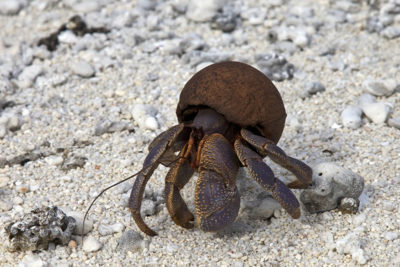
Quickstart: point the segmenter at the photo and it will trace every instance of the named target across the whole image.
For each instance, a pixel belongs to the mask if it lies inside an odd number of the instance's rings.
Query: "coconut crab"
[[[192,228],[194,219],[197,226],[204,231],[218,231],[233,222],[237,216],[240,204],[239,192],[236,186],[236,177],[240,166],[248,168],[251,177],[264,189],[270,191],[272,195],[293,218],[300,218],[300,206],[298,200],[289,188],[307,188],[312,181],[312,169],[301,161],[288,156],[276,145],[283,131],[286,114],[282,99],[278,91],[269,79],[262,73],[249,65],[238,62],[223,62],[211,65],[196,73],[186,84],[182,90],[176,112],[179,123],[157,136],[149,146],[149,152],[131,190],[129,205],[133,218],[141,231],[151,236],[158,234],[147,226],[140,214],[142,200],[145,187],[152,174],[160,163],[171,168],[165,177],[165,193],[166,205],[172,219],[178,225],[188,229]],[[195,189],[195,209],[196,219],[179,193],[196,170],[199,174]],[[287,185],[278,179],[263,160],[266,156],[293,173],[297,179]]]

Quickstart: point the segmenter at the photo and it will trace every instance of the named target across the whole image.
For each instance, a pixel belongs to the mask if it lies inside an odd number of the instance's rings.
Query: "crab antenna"
[[[95,201],[106,191],[136,176],[141,173],[143,169],[144,169],[149,166],[145,166],[136,173],[128,177],[109,186],[101,191],[93,200],[86,211],[83,219],[82,226],[81,236],[82,238],[82,245],[83,243],[84,233],[84,229],[85,223],[88,213],[93,205],[94,205]],[[177,161],[182,157],[178,156],[177,158],[169,163],[167,167],[171,165]]]
[[[82,227],[81,236],[83,242],[84,232],[84,228],[87,215],[91,208],[94,204],[97,199],[106,191],[112,188],[113,187],[118,185],[134,177],[139,174],[142,170],[142,168],[140,171],[122,180],[117,182],[102,190],[94,199],[89,206],[86,212],[85,213],[83,220]]]

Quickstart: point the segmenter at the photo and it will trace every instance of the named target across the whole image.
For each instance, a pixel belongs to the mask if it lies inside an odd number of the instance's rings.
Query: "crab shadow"
[[[271,224],[270,220],[263,220],[263,224],[259,224],[253,225],[249,224],[247,220],[243,218],[244,219],[239,219],[234,222],[230,225],[223,229],[217,232],[212,233],[213,236],[220,238],[228,238],[237,237],[239,238],[249,234],[255,233]]]

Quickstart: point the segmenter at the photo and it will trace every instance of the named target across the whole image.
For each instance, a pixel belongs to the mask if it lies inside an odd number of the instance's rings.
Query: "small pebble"
[[[19,74],[18,81],[18,85],[22,88],[27,88],[31,86],[39,75],[41,75],[43,71],[43,67],[40,65],[33,65],[26,67],[20,75]]]
[[[383,36],[389,39],[394,39],[400,37],[400,26],[390,26],[388,27],[387,27],[381,32],[382,36]]]
[[[341,115],[343,125],[346,127],[353,129],[357,129],[357,128],[361,127],[362,119],[362,112],[361,108],[353,106],[347,106],[343,111]]]
[[[358,99],[357,104],[358,102],[358,106],[362,109],[366,106],[370,104],[375,103],[376,101],[375,97],[369,94],[362,94]]]
[[[117,224],[110,225],[100,224],[98,228],[98,230],[99,234],[103,236],[110,235],[114,233],[122,232],[125,228],[125,226],[121,223],[115,223]]]
[[[8,118],[7,126],[10,131],[16,131],[20,129],[23,123],[21,118],[20,117],[16,115],[13,115]]]
[[[222,11],[217,13],[213,18],[211,26],[213,28],[218,29],[224,32],[231,32],[235,29],[236,25],[236,19],[237,15],[234,13],[233,8],[229,6],[224,6],[226,7],[223,7]]]
[[[62,164],[64,160],[62,156],[59,156],[53,155],[45,158],[46,163],[50,165],[57,166]]]
[[[195,0],[189,0],[189,2],[187,8],[186,16],[191,20],[198,22],[204,22],[209,21],[216,15],[218,10],[225,5],[226,0],[205,0],[201,1]]]
[[[400,118],[390,118],[387,123],[388,123],[388,125],[395,128],[400,129]]]
[[[82,249],[87,252],[94,252],[100,250],[102,247],[102,243],[98,241],[98,240],[91,236],[89,236],[84,239]]]
[[[68,30],[61,32],[58,36],[58,38],[59,42],[69,44],[74,44],[78,42],[78,38],[76,36],[72,31]]]
[[[22,3],[18,0],[2,0],[1,3],[0,9],[0,13],[3,15],[14,15],[18,13],[21,9],[22,7]]]
[[[345,198],[347,197],[340,199],[340,203],[338,208],[342,213],[349,214],[354,214],[358,212],[358,210],[360,202],[358,199],[352,198]]]
[[[153,117],[149,116],[145,119],[145,128],[150,130],[154,130],[153,131],[158,129],[159,128],[157,120]]]
[[[363,88],[366,93],[369,93],[376,96],[389,96],[394,93],[395,87],[395,86],[388,87],[385,83],[385,81],[368,80],[363,83]]]
[[[375,103],[373,103],[366,105],[363,106],[362,109],[365,115],[375,123],[380,124],[384,123],[387,119],[391,111],[391,109],[389,105],[385,103],[379,102]]]
[[[138,104],[136,105],[135,105],[131,112],[132,116],[139,126],[141,128],[152,130],[156,130],[159,126],[157,121],[155,118],[155,116],[157,112],[155,108],[153,106],[149,105],[142,104]]]
[[[147,10],[151,10],[155,9],[155,8],[157,5],[158,1],[156,0],[138,0],[137,2],[137,6],[142,9]]]
[[[27,254],[27,255],[23,257],[21,262],[18,265],[18,267],[44,267],[48,266],[48,264],[40,258],[40,256],[36,254]]]
[[[96,1],[86,0],[84,1],[79,1],[75,3],[74,4],[72,7],[74,10],[75,11],[81,13],[87,13],[96,11],[100,9],[101,7],[101,6],[100,2]]]
[[[92,77],[95,73],[95,71],[93,67],[88,63],[84,61],[77,61],[79,62],[75,62],[70,65],[71,71],[75,74],[80,76],[86,78]]]

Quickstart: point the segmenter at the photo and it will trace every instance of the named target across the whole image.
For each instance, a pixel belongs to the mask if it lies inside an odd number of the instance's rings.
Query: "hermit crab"
[[[129,205],[133,218],[141,231],[151,236],[158,234],[147,226],[140,214],[142,199],[146,184],[154,171],[160,163],[170,168],[165,179],[165,194],[166,206],[172,219],[177,225],[189,229],[195,225],[205,231],[217,231],[232,223],[236,218],[239,210],[240,202],[239,192],[236,186],[236,177],[240,167],[246,167],[251,177],[264,189],[271,192],[273,196],[293,218],[300,218],[300,206],[298,200],[289,188],[307,188],[312,181],[312,169],[301,161],[288,156],[283,150],[276,145],[280,138],[284,127],[286,113],[280,94],[271,81],[262,73],[249,65],[238,62],[221,62],[209,66],[196,73],[186,84],[182,90],[176,112],[179,123],[157,136],[149,146],[149,152],[131,190]],[[195,171],[199,172],[195,188],[195,217],[188,208],[180,193]],[[289,170],[296,176],[296,180],[286,185],[274,175],[271,169],[262,159],[267,156],[276,163]]]

